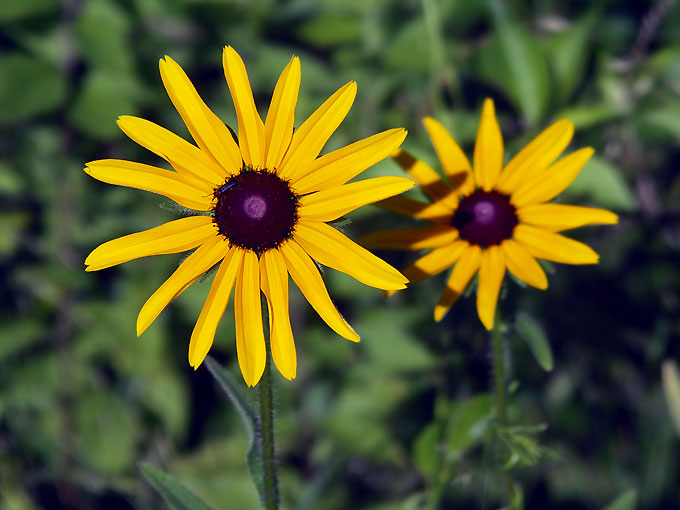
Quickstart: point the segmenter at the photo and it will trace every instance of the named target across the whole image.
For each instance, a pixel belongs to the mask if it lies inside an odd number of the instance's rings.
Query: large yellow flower
[[[379,203],[383,207],[412,217],[429,221],[432,225],[418,228],[376,232],[359,241],[369,248],[432,250],[402,272],[413,283],[453,267],[445,290],[434,310],[434,319],[439,322],[478,271],[477,309],[479,317],[487,330],[493,327],[496,304],[506,268],[519,279],[539,289],[547,289],[547,277],[535,258],[570,264],[595,264],[599,256],[585,244],[566,238],[556,232],[591,224],[614,224],[619,220],[615,214],[602,209],[547,203],[568,187],[594,152],[592,148],[583,148],[554,162],[571,141],[574,129],[570,120],[560,120],[546,129],[504,166],[504,147],[492,100],[486,99],[475,143],[473,167],[458,145],[441,124],[432,118],[425,118],[424,122],[448,181],[444,181],[431,167],[399,149],[392,157],[414,179],[433,203],[423,203],[404,197],[389,198]]]
[[[256,385],[265,369],[266,350],[263,332],[260,290],[264,292],[269,307],[270,343],[273,360],[283,376],[291,380],[296,374],[296,355],[288,309],[288,273],[321,318],[339,335],[356,342],[360,338],[334,307],[314,261],[346,273],[365,284],[387,290],[403,289],[407,280],[398,271],[326,224],[361,206],[401,193],[415,184],[404,177],[379,177],[347,184],[348,181],[398,148],[407,134],[403,129],[391,129],[319,157],[320,151],[347,114],[356,96],[356,82],[349,82],[330,97],[294,133],[294,114],[301,77],[300,60],[294,56],[277,81],[265,123],[257,112],[244,63],[233,47],[224,47],[223,58],[224,71],[238,117],[238,140],[205,104],[180,66],[168,56],[160,61],[160,73],[168,95],[184,121],[196,145],[147,120],[123,115],[117,124],[134,141],[165,159],[175,171],[123,160],[101,160],[88,163],[85,171],[94,178],[108,183],[132,187],[162,194],[187,208],[203,212],[104,243],[86,258],[87,271],[99,270],[141,257],[196,249],[145,303],[137,319],[137,332],[140,336],[172,300],[215,264],[220,264],[190,340],[189,363],[196,368],[201,364],[212,345],[217,325],[226,307],[233,287],[238,362],[247,385]]]

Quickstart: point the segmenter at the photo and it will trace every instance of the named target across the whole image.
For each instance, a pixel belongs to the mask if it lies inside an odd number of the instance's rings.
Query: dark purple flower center
[[[453,224],[458,230],[461,238],[472,244],[485,248],[494,245],[500,244],[503,240],[511,238],[515,227],[519,223],[515,207],[510,203],[509,196],[495,191],[486,191],[478,190],[462,199],[454,215]]]
[[[224,184],[215,189],[216,204],[214,210],[214,220],[220,233],[228,239],[231,244],[260,253],[278,246],[292,235],[293,228],[297,221],[297,201],[287,182],[270,172],[245,170],[239,174],[229,178]]]

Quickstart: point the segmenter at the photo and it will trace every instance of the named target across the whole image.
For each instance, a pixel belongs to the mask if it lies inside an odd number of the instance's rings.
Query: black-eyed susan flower
[[[333,305],[314,260],[352,276],[364,284],[387,290],[402,289],[407,281],[402,274],[327,224],[360,206],[399,194],[415,185],[412,180],[401,177],[381,177],[346,183],[351,179],[398,148],[407,134],[403,129],[390,129],[319,157],[320,151],[349,111],[356,94],[356,82],[349,82],[332,95],[294,133],[294,116],[301,76],[299,58],[293,57],[276,84],[265,123],[257,112],[244,62],[231,46],[223,50],[223,67],[238,119],[238,140],[202,100],[181,67],[168,56],[160,61],[160,74],[168,94],[197,145],[143,118],[122,116],[117,124],[131,139],[168,161],[174,171],[134,162],[109,159],[89,162],[84,171],[100,181],[159,193],[200,214],[177,219],[154,228],[109,241],[96,248],[86,259],[87,271],[95,271],[141,257],[194,250],[146,302],[137,319],[137,332],[140,336],[168,304],[211,267],[220,264],[188,345],[190,365],[196,368],[202,363],[212,344],[233,287],[237,354],[244,380],[251,387],[259,381],[266,365],[266,349],[263,331],[260,291],[264,292],[269,307],[270,345],[274,363],[285,378],[292,379],[296,374],[296,352],[289,318],[288,273],[321,318],[340,336],[356,342],[360,338]]]
[[[477,307],[479,317],[487,329],[492,329],[499,291],[507,269],[519,279],[536,288],[547,289],[547,278],[536,258],[569,264],[596,264],[599,256],[587,245],[563,236],[557,232],[591,224],[615,224],[618,220],[616,215],[604,209],[548,203],[570,185],[594,151],[590,148],[583,148],[554,162],[571,141],[574,129],[570,120],[560,120],[547,128],[505,165],[503,141],[492,100],[487,99],[484,104],[474,149],[473,165],[441,124],[432,118],[425,118],[424,123],[445,173],[446,181],[428,165],[401,150],[394,151],[393,158],[419,185],[432,202],[425,203],[402,197],[389,198],[379,203],[384,208],[430,222],[430,226],[372,233],[359,241],[369,248],[432,250],[403,271],[411,282],[419,281],[453,267],[444,292],[434,310],[434,320],[440,321],[474,276],[478,274]]]

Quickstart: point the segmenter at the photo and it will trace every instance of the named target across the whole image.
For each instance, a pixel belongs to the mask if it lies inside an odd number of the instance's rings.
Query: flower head
[[[283,376],[291,380],[296,374],[296,355],[288,308],[288,273],[321,318],[339,335],[356,342],[360,338],[334,307],[314,261],[346,273],[368,285],[387,290],[403,289],[407,280],[398,271],[326,224],[359,207],[400,193],[415,185],[409,178],[380,177],[351,183],[347,182],[397,149],[407,135],[404,129],[390,129],[319,157],[320,151],[347,114],[356,96],[356,83],[350,82],[338,90],[294,132],[294,114],[301,77],[300,60],[294,56],[277,81],[265,123],[256,108],[244,63],[235,50],[228,46],[223,51],[224,71],[238,117],[238,140],[202,100],[181,67],[168,56],[160,61],[160,73],[168,95],[184,121],[196,145],[147,120],[123,115],[118,125],[133,140],[168,161],[173,171],[124,160],[101,160],[88,163],[84,171],[95,178],[108,183],[132,187],[161,194],[200,214],[174,220],[149,230],[128,235],[100,245],[86,258],[87,271],[95,271],[145,256],[174,253],[195,249],[145,303],[137,319],[137,332],[140,336],[171,301],[214,265],[220,264],[190,339],[189,363],[197,369],[208,353],[233,288],[238,362],[247,385],[256,385],[266,366],[266,350],[263,332],[260,291],[265,293],[269,312],[272,359]]]
[[[434,320],[440,321],[474,276],[478,274],[477,308],[479,317],[487,330],[493,327],[496,304],[506,269],[528,284],[540,289],[547,289],[547,277],[535,258],[570,264],[595,264],[599,256],[587,245],[563,236],[557,232],[591,224],[615,224],[618,220],[617,215],[602,209],[548,203],[570,185],[593,153],[592,148],[583,148],[554,162],[570,142],[573,135],[573,124],[567,120],[561,120],[548,127],[504,166],[503,138],[495,115],[493,100],[486,99],[474,149],[473,166],[442,125],[432,118],[425,118],[424,122],[446,176],[447,182],[427,165],[401,150],[394,151],[393,158],[420,186],[432,203],[423,203],[404,197],[392,197],[379,203],[382,207],[416,218],[428,221],[431,225],[418,228],[378,232],[366,236],[360,241],[369,248],[432,250],[403,271],[411,282],[419,281],[453,267],[445,290],[434,310]]]

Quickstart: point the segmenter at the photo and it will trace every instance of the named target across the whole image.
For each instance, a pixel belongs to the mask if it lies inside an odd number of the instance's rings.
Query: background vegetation
[[[531,448],[514,473],[525,489],[525,508],[599,508],[618,498],[617,508],[671,508],[680,506],[680,454],[661,386],[661,362],[680,359],[680,150],[680,9],[670,0],[651,2],[526,0],[465,2],[429,0],[265,1],[231,0],[21,0],[0,3],[0,506],[16,510],[165,508],[136,468],[144,460],[173,474],[215,508],[257,508],[257,495],[244,467],[247,439],[236,413],[203,366],[194,373],[186,359],[189,335],[209,287],[204,283],[189,288],[139,340],[135,334],[135,318],[142,304],[179,262],[175,255],[137,261],[86,275],[82,260],[100,242],[170,220],[176,213],[157,195],[101,184],[81,172],[85,161],[113,156],[157,164],[157,158],[129,141],[114,125],[119,114],[138,114],[188,136],[162,87],[156,62],[166,53],[181,63],[210,106],[231,126],[236,121],[221,67],[221,47],[231,43],[244,57],[262,113],[279,73],[293,53],[301,57],[303,77],[296,119],[302,119],[347,80],[356,80],[360,90],[353,110],[329,144],[328,150],[393,126],[410,129],[404,147],[439,167],[420,120],[430,114],[443,121],[470,154],[483,98],[494,97],[510,155],[555,119],[571,117],[578,129],[572,148],[592,145],[598,154],[564,196],[566,202],[607,206],[621,215],[619,226],[587,228],[572,234],[600,252],[602,264],[592,267],[556,267],[546,293],[507,283],[501,308],[508,325],[508,361],[516,389],[511,400],[511,423],[525,426],[547,424],[547,430],[531,436],[554,453],[532,467]],[[443,277],[420,283],[384,302],[379,293],[329,269],[324,275],[338,306],[363,338],[357,346],[332,334],[295,289],[290,299],[299,356],[299,377],[290,384],[275,373],[280,464],[285,508],[419,509],[425,491],[442,491],[441,508],[496,508],[501,488],[489,431],[490,346],[471,299],[461,299],[442,323],[434,324],[431,313],[443,286]],[[544,371],[513,327],[517,311],[530,314],[549,337],[555,368]],[[368,206],[354,214],[347,231],[354,238],[380,227],[404,226],[406,220]],[[213,355],[237,373],[231,306],[218,332]],[[401,175],[396,165],[387,160],[367,173]],[[416,255],[384,252],[386,258],[400,268]]]

